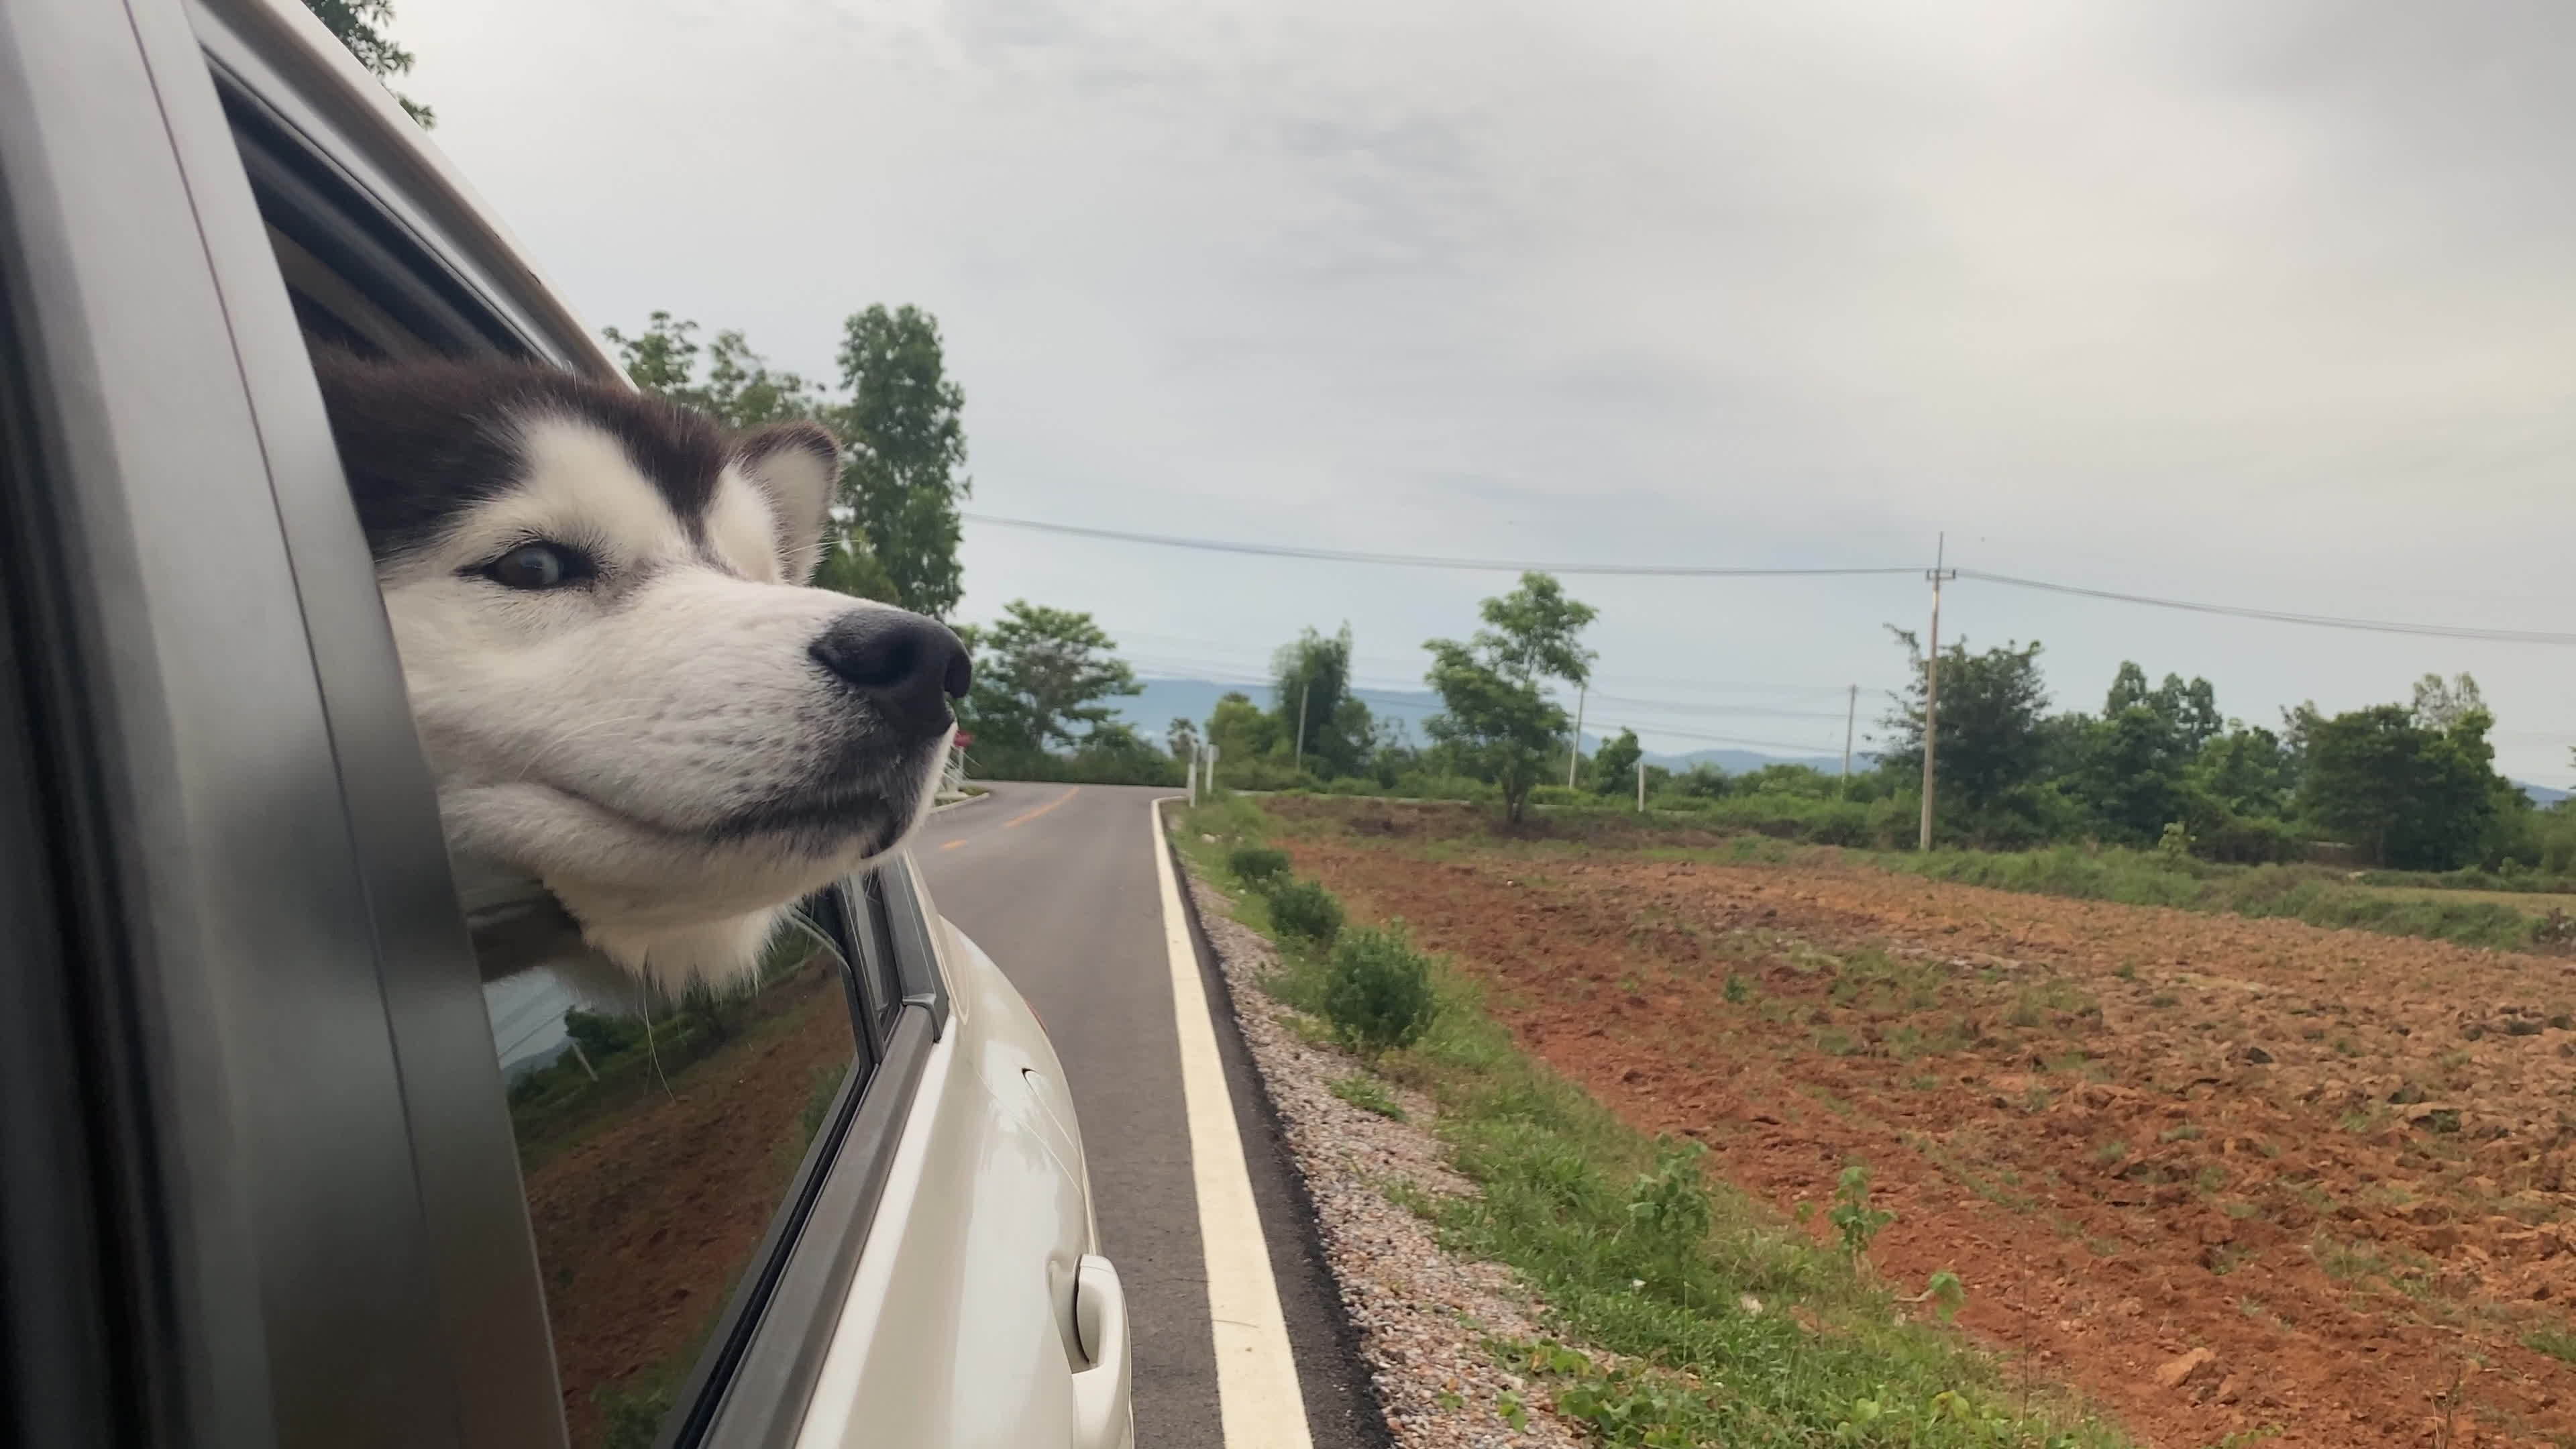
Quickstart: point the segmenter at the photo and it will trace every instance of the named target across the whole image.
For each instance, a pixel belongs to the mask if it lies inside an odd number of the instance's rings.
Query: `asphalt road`
[[[1153,800],[1171,791],[1131,787],[998,784],[986,800],[932,816],[911,847],[938,909],[996,960],[1038,1012],[1063,1062],[1086,1148],[1104,1251],[1116,1263],[1131,1300],[1138,1449],[1222,1449],[1205,1254],[1195,1194],[1161,900],[1146,817]],[[1311,1216],[1226,1009],[1224,987],[1203,962],[1202,976],[1217,1018],[1217,1034],[1316,1449],[1374,1449],[1386,1440],[1313,1233]]]

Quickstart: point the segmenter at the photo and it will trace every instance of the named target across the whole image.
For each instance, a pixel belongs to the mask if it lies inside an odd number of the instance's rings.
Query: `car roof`
[[[534,350],[576,370],[621,382],[624,375],[592,329],[567,305],[495,215],[379,81],[297,0],[196,0],[192,7],[208,59],[362,188],[391,216],[421,236],[423,244],[459,269]]]

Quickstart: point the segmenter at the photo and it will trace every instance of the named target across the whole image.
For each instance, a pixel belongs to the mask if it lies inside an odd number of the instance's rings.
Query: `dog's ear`
[[[840,455],[839,445],[828,431],[811,421],[774,423],[738,435],[733,444],[733,459],[746,478],[761,490],[770,503],[783,575],[789,583],[804,584],[811,579],[819,562],[819,541],[835,491]]]

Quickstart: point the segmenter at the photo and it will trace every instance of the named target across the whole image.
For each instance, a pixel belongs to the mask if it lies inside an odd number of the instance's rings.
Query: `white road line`
[[[1179,1051],[1212,1321],[1223,1449],[1313,1449],[1300,1386],[1200,971],[1162,823],[1160,799],[1149,810],[1178,1029]]]

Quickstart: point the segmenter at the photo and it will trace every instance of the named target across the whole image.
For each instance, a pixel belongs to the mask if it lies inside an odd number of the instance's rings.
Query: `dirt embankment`
[[[2155,1445],[2190,1449],[2278,1425],[2281,1446],[2576,1444],[2576,1366],[2544,1349],[2576,1355],[2576,1216],[2567,1178],[2576,1125],[2576,976],[2564,962],[2300,925],[1985,891],[1837,864],[1721,865],[1608,849],[1534,849],[1458,835],[1455,817],[1368,801],[1290,805],[1308,833],[1287,840],[1296,862],[1372,918],[1396,917],[1493,988],[1493,1007],[1525,1044],[1639,1125],[1708,1141],[1718,1171],[1783,1205],[1826,1197],[1840,1167],[1862,1158],[1898,1219],[1873,1252],[1880,1269],[1907,1284],[1952,1267],[1969,1286],[1965,1325],[2078,1386]]]

